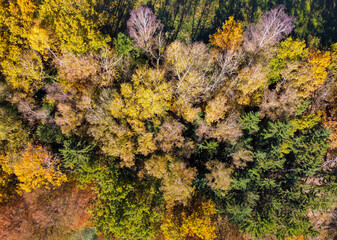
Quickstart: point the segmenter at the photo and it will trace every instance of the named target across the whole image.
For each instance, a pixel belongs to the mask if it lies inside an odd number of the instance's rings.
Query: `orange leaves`
[[[331,59],[330,52],[323,52],[319,50],[310,53],[308,60],[311,65],[311,69],[313,73],[313,77],[315,81],[315,86],[316,88],[324,83],[324,81],[327,75],[327,73],[326,69],[330,64]]]
[[[60,171],[58,167],[59,159],[55,157],[49,152],[40,146],[33,146],[32,144],[28,143],[27,149],[25,149],[22,155],[22,160],[14,166],[14,172],[20,182],[20,186],[22,190],[29,192],[33,189],[44,187],[48,189],[52,186],[60,186],[63,182],[67,181],[67,177]]]
[[[211,35],[210,36],[210,41],[212,45],[217,47],[221,49],[222,51],[229,50],[234,50],[238,49],[241,45],[243,40],[243,34],[242,25],[240,21],[235,21],[233,16],[231,16],[230,18],[223,23],[222,29],[219,28],[215,34]]]

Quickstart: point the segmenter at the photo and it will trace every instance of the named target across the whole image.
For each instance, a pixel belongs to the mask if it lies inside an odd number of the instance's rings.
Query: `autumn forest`
[[[0,0],[0,240],[325,240],[337,239],[337,0],[99,0]]]

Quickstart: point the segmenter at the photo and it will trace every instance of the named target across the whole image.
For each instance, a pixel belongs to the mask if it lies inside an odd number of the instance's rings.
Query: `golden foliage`
[[[209,101],[208,102],[205,111],[206,116],[205,117],[206,122],[209,124],[216,122],[217,122],[225,117],[226,114],[230,108],[230,106],[228,103],[228,98],[224,96],[224,95],[220,93],[213,99]]]
[[[306,49],[306,45],[304,40],[297,39],[293,40],[292,37],[290,37],[281,42],[279,50],[277,54],[277,57],[278,61],[293,61],[303,59],[307,57],[308,53],[308,49]]]
[[[147,132],[147,133],[142,134],[139,136],[138,137],[138,149],[137,149],[142,155],[146,156],[153,152],[157,149],[157,147],[154,140],[153,135],[151,132]]]
[[[101,23],[95,8],[97,1],[79,0],[70,1],[64,0],[45,0],[39,9],[39,16],[43,24],[47,25],[53,33],[53,44],[58,50],[60,49],[77,54],[85,53],[91,50],[97,50],[100,48],[105,47],[110,40],[109,36],[103,36],[98,30],[98,28]]]
[[[163,71],[152,69],[138,69],[132,79],[134,84],[126,83],[121,83],[121,94],[115,93],[112,101],[110,105],[111,115],[115,118],[125,118],[135,132],[140,133],[145,132],[145,125],[144,121],[151,120],[156,127],[160,124],[161,120],[166,114],[166,112],[169,108],[172,95],[170,85],[165,82]]]
[[[312,87],[316,89],[321,85],[323,84],[325,79],[327,75],[327,68],[330,64],[331,60],[330,52],[323,52],[319,50],[310,53],[309,56],[308,60],[311,65],[311,69],[313,73],[314,83]]]
[[[168,210],[164,217],[164,221],[160,227],[163,234],[166,240],[179,240],[184,239],[187,237],[196,237],[205,240],[212,240],[217,237],[215,233],[216,228],[214,224],[216,213],[214,205],[210,200],[208,201],[199,200],[199,202],[194,203],[190,208],[177,213],[172,209]]]
[[[223,24],[222,29],[219,28],[215,34],[211,35],[210,36],[210,43],[214,46],[218,47],[219,48],[223,51],[228,50],[235,50],[239,48],[242,44],[243,38],[243,32],[242,25],[240,21],[235,21],[233,16],[230,16],[228,20],[226,20]]]
[[[67,181],[66,175],[61,172],[58,167],[59,159],[40,146],[34,146],[28,142],[27,148],[23,151],[22,156],[22,161],[18,163],[14,166],[14,172],[20,182],[20,188],[25,191],[29,192],[33,189],[43,187],[48,189],[52,186],[60,186],[63,182]]]
[[[7,60],[7,59],[2,62],[3,72],[9,85],[14,89],[18,89],[28,93],[29,92],[33,92],[42,87],[43,85],[43,79],[45,76],[43,69],[43,65],[41,57],[34,51],[22,52],[18,57],[17,61]]]
[[[248,67],[241,70],[239,74],[239,80],[236,86],[236,89],[240,92],[239,94],[238,103],[244,105],[248,105],[254,103],[259,103],[261,100],[261,91],[265,89],[267,86],[268,81],[265,70],[262,65],[258,64],[257,66]]]
[[[157,178],[162,178],[167,174],[168,170],[168,163],[172,161],[173,159],[171,156],[167,155],[161,155],[153,154],[150,159],[145,162],[145,167],[146,173],[153,176]]]

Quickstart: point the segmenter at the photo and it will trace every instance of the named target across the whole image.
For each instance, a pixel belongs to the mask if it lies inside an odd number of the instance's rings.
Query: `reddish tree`
[[[260,49],[269,45],[274,44],[281,40],[292,31],[295,26],[295,18],[289,16],[284,12],[285,6],[281,5],[276,8],[266,12],[262,15],[258,22],[254,24],[250,24],[248,28],[244,31],[244,46],[247,51],[255,52]]]
[[[68,239],[73,232],[84,227],[88,222],[91,215],[85,211],[90,205],[91,200],[94,198],[94,193],[88,188],[84,190],[79,189],[74,183],[69,183],[61,188],[52,191],[39,189],[34,190],[28,193],[24,193],[22,197],[20,197],[8,204],[0,206],[0,239],[13,240],[22,239],[20,240],[35,239]]]

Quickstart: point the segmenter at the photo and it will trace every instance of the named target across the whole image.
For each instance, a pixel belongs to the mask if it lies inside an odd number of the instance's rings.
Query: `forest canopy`
[[[87,240],[102,239],[130,240],[163,239],[169,240],[260,239],[332,239],[336,237],[337,163],[337,32],[337,1],[242,1],[186,0],[182,1],[142,0],[99,1],[79,0],[0,0],[0,239],[12,240],[51,239]]]

